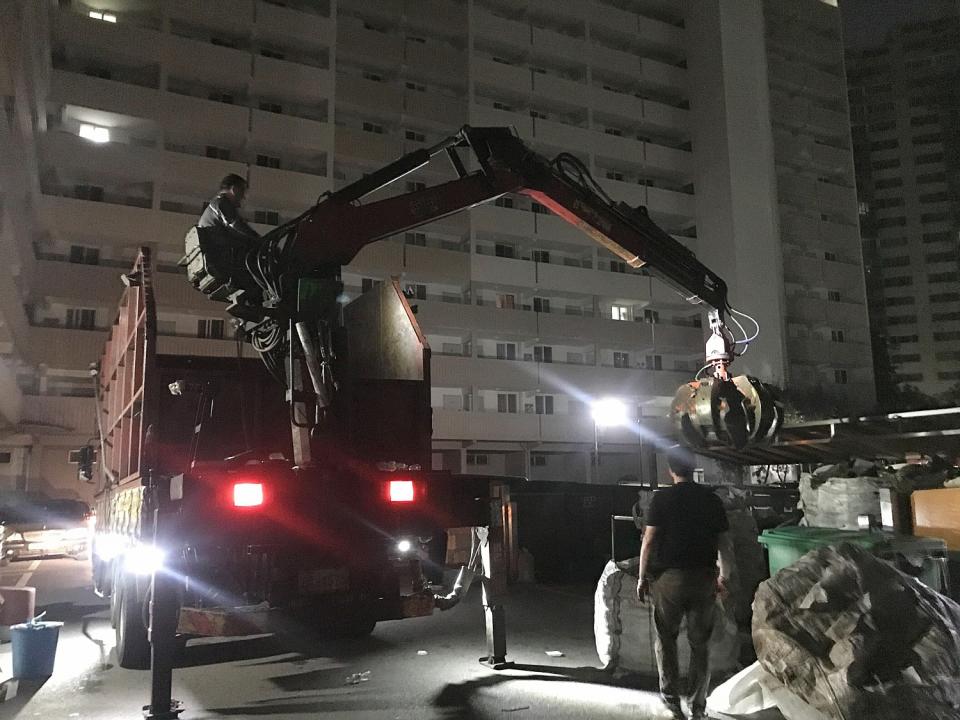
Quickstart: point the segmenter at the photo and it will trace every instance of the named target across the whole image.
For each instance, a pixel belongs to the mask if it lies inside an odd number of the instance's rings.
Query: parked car
[[[27,558],[36,558],[57,555],[66,555],[79,560],[88,558],[92,526],[92,515],[89,506],[85,502],[74,500],[43,500],[24,502],[0,508],[0,526],[2,533],[0,544],[3,562]]]

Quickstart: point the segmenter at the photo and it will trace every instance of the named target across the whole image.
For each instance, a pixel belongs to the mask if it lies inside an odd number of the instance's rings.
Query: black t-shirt
[[[655,576],[669,569],[679,569],[715,567],[718,553],[718,535],[728,530],[729,526],[725,511],[720,500],[710,488],[687,481],[655,492],[646,516],[646,525],[657,528],[647,571]]]

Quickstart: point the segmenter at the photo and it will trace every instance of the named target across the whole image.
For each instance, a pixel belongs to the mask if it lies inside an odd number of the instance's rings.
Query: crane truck
[[[709,375],[677,390],[672,414],[679,439],[689,445],[739,447],[764,443],[777,433],[783,414],[774,390],[758,380],[729,373],[740,344],[724,322],[732,310],[724,281],[651,220],[645,209],[613,201],[576,156],[564,152],[549,160],[533,151],[509,128],[466,127],[438,144],[413,152],[319,200],[313,207],[252,243],[215,228],[193,228],[186,234],[183,264],[191,284],[212,300],[222,302],[263,362],[244,356],[240,340],[236,359],[158,354],[151,257],[145,248],[128,276],[119,313],[96,369],[100,450],[93,570],[96,592],[110,598],[120,665],[146,668],[162,637],[241,634],[261,629],[260,617],[279,611],[298,622],[317,621],[349,634],[369,633],[377,621],[426,614],[455,602],[457,595],[435,596],[424,578],[422,542],[450,527],[502,527],[503,495],[481,483],[430,471],[430,350],[409,303],[395,280],[344,305],[341,269],[366,245],[510,193],[529,196],[635,268],[644,268],[690,300],[710,307],[705,359]],[[441,184],[368,202],[363,199],[440,156],[448,158],[454,178]]]

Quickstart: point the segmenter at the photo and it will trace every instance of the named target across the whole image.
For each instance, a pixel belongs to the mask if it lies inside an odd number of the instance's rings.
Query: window
[[[112,78],[112,74],[110,70],[106,68],[95,66],[89,66],[84,70],[84,74],[90,76],[109,80]]]
[[[885,305],[889,307],[911,305],[915,305],[915,298],[912,296],[896,296],[894,297],[889,297],[885,299]]]
[[[421,181],[409,181],[405,183],[406,192],[416,192],[421,191],[426,189],[426,183]]]
[[[424,284],[407,284],[404,289],[404,294],[406,298],[410,299],[427,300],[427,286]]]
[[[946,172],[937,172],[933,173],[918,174],[915,181],[919,184],[924,184],[942,182],[946,181]]]
[[[533,308],[535,312],[542,313],[550,313],[550,302],[549,298],[533,297]]]
[[[953,272],[946,272],[942,273],[937,273],[928,275],[928,283],[936,283],[955,282],[960,281],[960,274]]]
[[[882,218],[878,220],[877,225],[878,228],[897,227],[905,226],[907,224],[906,217],[896,217]]]
[[[261,48],[260,53],[262,56],[273,59],[284,60],[286,56],[283,52],[265,48]]]
[[[615,171],[607,171],[605,174],[608,179],[619,181],[624,181],[624,177],[623,173]]]
[[[607,127],[604,129],[604,133],[607,134],[619,137],[623,135],[623,131],[617,128]]]
[[[947,371],[943,372],[938,372],[938,379],[943,380],[960,380],[960,371]]]
[[[259,166],[277,169],[280,167],[280,158],[262,154],[257,154],[256,163]]]
[[[913,127],[918,127],[926,125],[938,123],[940,117],[936,114],[929,114],[927,115],[917,116],[910,118],[910,125]]]
[[[831,331],[831,340],[834,342],[845,342],[845,332],[841,329],[835,329]]]
[[[915,156],[915,164],[919,165],[939,162],[943,162],[945,155],[941,152],[939,153],[935,153],[919,154]]]
[[[91,201],[102,202],[104,198],[104,189],[102,186],[88,185],[74,185],[74,198]]]
[[[381,281],[371,278],[361,278],[361,290],[363,294],[377,287],[381,284]]]
[[[888,336],[888,343],[892,345],[896,345],[912,343],[917,343],[919,339],[919,335],[913,334],[915,335],[893,336]]]
[[[836,384],[847,384],[848,378],[847,371],[844,369],[834,369],[834,380]]]
[[[367,80],[375,82],[383,82],[383,76],[377,73],[365,70],[362,74],[362,77]]]
[[[500,102],[494,102],[493,105],[494,109],[511,112],[514,109],[510,105]]]
[[[651,370],[662,370],[662,356],[658,355],[647,355],[645,358],[645,365],[646,369]]]
[[[880,170],[898,168],[902,165],[901,164],[899,159],[894,158],[892,159],[879,160],[871,163],[871,170]]]
[[[278,211],[264,210],[256,210],[254,213],[254,222],[262,224],[272,225],[276,226],[280,223]]]
[[[411,81],[406,81],[405,86],[407,89],[419,92],[426,92],[426,86],[420,83]]]
[[[537,110],[532,109],[528,111],[530,117],[536,119],[548,119],[548,115],[542,112]]]
[[[426,39],[422,37],[416,36],[407,36],[406,39],[407,41],[422,44],[426,44]]]
[[[283,114],[282,106],[278,103],[269,102],[261,101],[259,104],[259,108],[260,110],[277,114]]]
[[[945,191],[940,192],[925,194],[919,196],[919,201],[924,204],[928,203],[943,202],[949,200],[949,194]]]
[[[496,307],[499,309],[515,309],[515,294],[496,294]]]
[[[616,320],[629,321],[630,317],[630,307],[623,305],[611,305],[611,319]]]
[[[422,232],[409,232],[404,235],[405,244],[410,245],[424,247],[426,246],[426,234]]]
[[[824,259],[828,261],[837,261],[837,256],[834,252],[825,251],[824,254]]]
[[[827,299],[830,301],[841,301],[841,295],[840,291],[836,290],[828,290],[827,295]]]
[[[905,315],[901,316],[887,316],[887,325],[897,325],[916,324],[917,320],[917,315]]]
[[[925,233],[922,234],[922,242],[926,244],[932,243],[947,242],[951,240],[951,234],[948,230],[943,232]]]
[[[941,133],[929,133],[926,134],[915,136],[911,139],[914,145],[941,143],[943,138]]]
[[[12,457],[12,452],[0,452],[0,464],[10,464]]]
[[[210,38],[211,44],[222,47],[233,48],[234,50],[237,46],[237,43],[233,40],[226,38],[218,36],[214,36]]]
[[[466,458],[466,464],[474,466],[484,466],[488,465],[488,458],[486,454],[467,453]]]
[[[362,130],[366,132],[377,134],[384,134],[384,129],[382,125],[375,123],[364,121],[362,124]]]
[[[952,262],[958,260],[958,255],[956,251],[949,251],[947,252],[943,252],[927,254],[925,257],[925,261],[929,263]]]
[[[501,196],[495,200],[495,205],[504,208],[513,209],[515,206],[513,198],[505,196]]]
[[[422,133],[407,129],[405,132],[405,139],[421,143],[426,141],[425,135]]]
[[[515,258],[515,249],[513,245],[501,243],[495,243],[495,254],[497,257],[510,258]]]
[[[84,308],[69,308],[66,314],[66,328],[91,330],[96,327],[96,310]]]
[[[900,374],[898,379],[902,382],[918,382],[922,381],[924,377],[922,373],[912,373],[908,374]]]
[[[497,407],[499,413],[517,414],[518,402],[517,395],[514,393],[497,393]]]
[[[549,251],[543,250],[532,250],[532,258],[534,262],[548,264],[550,263],[550,255]]]
[[[530,458],[531,466],[538,467],[545,467],[547,464],[547,458],[545,454],[539,453],[531,453]]]
[[[878,241],[880,246],[886,248],[902,247],[908,245],[909,241],[908,237],[900,236],[901,237],[882,238]]]
[[[936,213],[922,213],[920,217],[922,224],[950,221],[952,215],[948,212],[938,212]]]
[[[905,287],[912,286],[914,280],[909,276],[898,276],[896,277],[892,277],[884,278],[883,283],[883,287]]]
[[[502,360],[516,360],[517,354],[517,348],[516,343],[511,343],[507,342],[505,343],[496,343],[496,358]]]
[[[947,292],[945,293],[940,293],[932,294],[928,297],[931,303],[942,303],[960,301],[960,293],[956,292]]]
[[[960,331],[951,331],[947,332],[933,332],[933,339],[938,342],[960,340]]]
[[[936,322],[939,321],[945,322],[954,321],[960,320],[960,311],[951,311],[953,312],[935,313],[932,314],[932,320]]]
[[[222,339],[224,335],[224,321],[221,319],[199,319],[197,322],[197,338]]]
[[[538,346],[534,346],[534,360],[537,362],[548,363],[552,363],[552,346]]]
[[[643,318],[644,322],[651,324],[655,324],[659,323],[659,312],[645,307],[643,314]]]
[[[899,143],[897,139],[887,139],[885,140],[872,142],[870,146],[871,151],[879,151],[891,149],[895,149],[899,147]]]
[[[914,362],[919,362],[921,358],[920,354],[903,354],[901,355],[894,355],[890,357],[890,361],[895,364]]]
[[[627,266],[625,262],[616,260],[610,260],[610,271],[620,273],[626,273],[627,269]]]
[[[216,146],[208,145],[206,148],[206,157],[223,160],[230,160],[230,150],[228,149]]]
[[[548,215],[552,213],[546,206],[540,203],[536,202],[531,202],[531,211],[536,214]]]
[[[615,351],[613,353],[613,363],[615,368],[630,368],[630,362],[629,353],[625,352]]]
[[[117,17],[115,14],[98,11],[89,11],[89,18],[95,19],[106,22],[115,24],[117,21]]]
[[[97,265],[99,262],[99,248],[76,245],[72,245],[70,249],[69,262],[79,264]]]
[[[539,415],[550,415],[554,414],[554,397],[551,395],[535,395],[535,412]]]
[[[873,205],[874,209],[882,209],[892,207],[902,207],[905,203],[903,198],[899,197],[893,198],[879,198],[874,200]]]

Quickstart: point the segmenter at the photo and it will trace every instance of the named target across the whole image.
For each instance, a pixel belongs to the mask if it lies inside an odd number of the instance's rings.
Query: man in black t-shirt
[[[682,620],[686,617],[688,638],[691,648],[688,696],[693,720],[705,718],[706,696],[710,681],[709,658],[709,641],[714,625],[717,594],[726,592],[726,582],[731,572],[727,518],[720,499],[708,488],[693,482],[693,457],[681,448],[673,448],[668,455],[668,463],[674,486],[655,492],[647,514],[640,559],[640,573],[637,592],[641,601],[650,593],[654,607],[654,620],[657,632],[656,649],[661,695],[676,719],[685,719],[680,700],[677,640]]]

